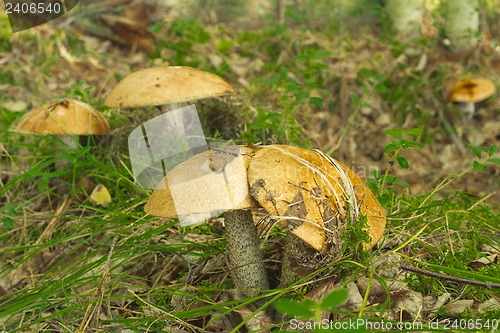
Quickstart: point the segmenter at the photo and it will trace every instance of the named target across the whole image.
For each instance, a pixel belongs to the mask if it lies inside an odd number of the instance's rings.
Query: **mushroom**
[[[470,121],[475,113],[475,107],[474,103],[480,102],[494,95],[496,91],[496,87],[494,82],[488,79],[479,77],[468,77],[452,81],[448,86],[449,100],[452,102],[461,103],[460,106],[462,111]]]
[[[248,178],[251,196],[272,216],[280,217],[281,224],[291,229],[293,233],[318,252],[326,252],[330,241],[326,234],[332,231],[329,224],[337,223],[348,218],[353,220],[357,219],[360,213],[367,215],[369,228],[368,232],[371,238],[369,247],[375,245],[381,238],[385,228],[385,213],[375,197],[361,179],[348,167],[317,150],[308,150],[297,147],[281,145],[265,146],[256,153],[251,162],[248,169]]]
[[[168,217],[226,211],[225,222],[228,241],[228,261],[237,286],[246,289],[260,289],[269,287],[258,243],[257,232],[254,226],[251,213],[245,210],[263,207],[272,217],[291,230],[292,234],[312,251],[326,254],[339,248],[345,223],[348,218],[355,220],[360,213],[368,215],[367,231],[371,237],[368,249],[379,241],[385,228],[385,215],[381,206],[365,184],[350,169],[320,152],[282,145],[273,145],[258,147],[225,147],[208,151],[194,156],[172,169],[157,187],[145,207],[145,211],[152,215]]]
[[[77,148],[77,142],[73,136],[90,135],[105,135],[109,134],[111,130],[107,121],[101,113],[88,104],[79,101],[67,99],[54,101],[33,110],[26,114],[17,125],[17,130],[21,132],[39,134],[50,134],[59,136],[64,143],[73,148]]]
[[[236,93],[231,85],[218,76],[198,69],[182,66],[174,66],[160,65],[137,71],[127,76],[112,89],[105,102],[108,106],[123,108],[154,106],[162,105],[163,111],[170,111],[147,121],[133,130],[129,137],[129,153],[133,172],[137,182],[142,186],[148,188],[153,188],[179,160],[184,160],[193,155],[209,149],[195,105],[179,108],[187,103],[201,99]]]
[[[201,214],[226,211],[224,220],[228,244],[227,249],[227,259],[237,287],[243,290],[252,290],[267,289],[269,285],[261,251],[260,251],[257,231],[254,225],[252,214],[249,209],[257,207],[255,201],[250,197],[246,173],[254,149],[250,147],[236,147],[232,146],[208,151],[196,155],[181,163],[171,170],[158,185],[145,206],[145,211],[150,215],[165,217],[180,217],[191,214]]]
[[[171,109],[179,108],[179,104],[206,98],[220,96],[228,94],[234,94],[235,90],[224,80],[217,75],[194,68],[183,66],[176,66],[161,65],[139,70],[127,76],[114,87],[106,99],[105,104],[109,106],[122,108],[127,107],[156,106],[160,105],[173,104]]]
[[[367,216],[367,225],[366,231],[370,237],[370,242],[364,246],[369,249],[380,240],[385,229],[386,218],[383,209],[373,194],[362,180],[351,170],[343,164],[317,150],[308,150],[296,147],[280,145],[270,145],[256,152],[248,168],[248,178],[251,195],[270,215],[291,231],[286,240],[280,282],[280,286],[286,286],[293,282],[295,276],[304,276],[326,262],[330,262],[338,257],[343,243],[344,230],[349,223],[354,223],[361,213]]]
[[[110,127],[107,121],[99,111],[87,104],[79,101],[68,99],[64,99],[51,102],[27,113],[16,126],[17,131],[24,133],[31,133],[39,135],[56,135],[61,141],[72,149],[77,149],[81,136],[108,135],[111,131]],[[67,166],[68,162],[66,159],[57,159],[53,166],[57,170],[61,170]],[[57,187],[61,190],[66,187],[58,183]]]

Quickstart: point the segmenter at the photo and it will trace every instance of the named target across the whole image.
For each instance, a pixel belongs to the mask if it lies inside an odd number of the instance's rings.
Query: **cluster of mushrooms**
[[[155,216],[180,219],[198,221],[202,218],[224,212],[224,222],[227,239],[227,262],[236,287],[245,291],[268,289],[269,284],[253,213],[264,210],[268,217],[290,231],[285,247],[280,284],[284,286],[335,256],[343,243],[343,231],[349,223],[354,223],[362,214],[367,216],[366,230],[370,238],[367,249],[377,243],[382,236],[386,221],[384,211],[373,194],[358,176],[343,164],[318,151],[283,145],[263,146],[228,146],[211,149],[191,157],[179,164],[167,173],[151,196],[145,207],[147,213]],[[199,99],[234,94],[235,90],[223,79],[215,75],[186,67],[155,66],[133,73],[118,83],[108,96],[106,104],[113,107],[124,108],[161,105],[168,110]]]
[[[227,262],[236,287],[246,291],[268,289],[269,284],[256,226],[254,222],[256,211],[265,212],[270,220],[275,221],[289,231],[282,264],[281,285],[285,285],[326,262],[320,258],[334,258],[343,243],[343,233],[347,225],[356,221],[363,215],[367,218],[366,231],[370,239],[364,246],[369,249],[380,240],[384,232],[386,221],[385,213],[375,197],[365,184],[356,174],[343,164],[317,150],[310,150],[284,145],[263,146],[229,146],[212,149],[188,158],[168,172],[152,194],[145,207],[147,213],[155,216],[175,218],[225,212],[224,219],[227,238]],[[110,107],[127,108],[147,106],[171,105],[164,110],[177,108],[181,103],[192,102],[199,99],[236,93],[234,89],[225,81],[216,75],[189,67],[160,65],[137,71],[124,78],[110,93],[105,103]],[[66,144],[75,145],[77,135],[105,135],[110,133],[110,127],[105,118],[97,110],[86,104],[75,100],[66,99],[52,102],[28,113],[16,127],[23,132],[58,135]],[[481,83],[470,80],[461,88],[464,94],[452,90],[450,100],[474,102],[473,98],[467,99],[470,91]]]

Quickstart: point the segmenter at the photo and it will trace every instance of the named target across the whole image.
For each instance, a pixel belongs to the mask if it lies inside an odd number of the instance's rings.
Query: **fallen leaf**
[[[424,299],[424,309],[427,311],[438,311],[450,298],[451,297],[450,293],[444,293],[439,296],[438,297],[434,295],[425,296]]]
[[[101,206],[106,207],[107,207],[108,204],[112,202],[112,199],[109,192],[105,186],[101,184],[98,184],[94,189],[91,194],[90,197],[91,201]]]
[[[479,313],[483,313],[489,311],[496,311],[500,309],[500,301],[496,298],[492,298],[479,305],[478,310]]]
[[[474,302],[473,300],[457,300],[449,303],[444,307],[444,311],[447,313],[454,315],[458,315],[471,308]]]
[[[393,320],[404,321],[417,321],[421,319],[421,313],[423,306],[423,297],[421,293],[411,290],[407,290],[399,293],[393,294],[391,292],[391,299],[393,314]]]
[[[498,262],[498,254],[493,254],[491,255],[486,257],[482,257],[477,259],[473,261],[468,264],[469,267],[479,269],[479,268],[493,264],[497,264]]]

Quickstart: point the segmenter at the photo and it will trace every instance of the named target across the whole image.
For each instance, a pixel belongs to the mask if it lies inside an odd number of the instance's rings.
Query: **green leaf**
[[[166,24],[166,21],[161,21],[161,20],[151,25],[148,29],[151,33],[157,34],[157,33],[161,32],[161,31]]]
[[[405,169],[409,169],[409,164],[407,160],[403,157],[401,156],[397,156],[396,158],[398,163],[401,168]]]
[[[378,198],[379,203],[384,207],[388,207],[392,200],[392,198],[389,194],[385,193],[381,195]]]
[[[412,135],[417,137],[421,135],[423,131],[423,129],[421,128],[411,128],[413,129],[409,129],[407,132],[408,135]]]
[[[378,191],[378,183],[376,179],[372,178],[368,178],[367,180],[366,178],[366,184],[371,191],[375,193]]]
[[[500,158],[490,158],[485,161],[491,163],[495,164],[500,165]]]
[[[481,158],[482,151],[483,152],[487,151],[486,150],[484,147],[472,145],[473,144],[467,144],[468,146],[471,150],[477,157],[477,158]]]
[[[401,146],[403,149],[414,148],[421,148],[422,146],[421,144],[415,141],[404,139],[402,139],[401,142]]]
[[[324,102],[325,101],[321,98],[317,97],[309,97],[309,100],[314,104],[319,107],[323,106]]]
[[[296,101],[299,102],[309,97],[310,95],[309,91],[297,91],[294,93],[295,97]],[[294,90],[290,90],[290,92],[294,92]]]
[[[323,299],[320,304],[321,309],[324,310],[332,310],[339,306],[343,304],[347,301],[349,294],[348,290],[343,288],[341,289],[333,290],[333,291],[326,295]]]
[[[7,229],[13,229],[15,223],[13,219],[9,217],[4,217],[3,219],[2,217],[2,222]]]
[[[401,148],[401,145],[397,142],[393,140],[393,142],[389,144],[387,144],[384,148],[384,152],[387,153],[397,150]]]
[[[331,97],[329,98],[333,97],[330,91],[326,89],[318,89],[317,91],[323,95],[327,97]]]
[[[357,106],[361,106],[361,101],[359,97],[359,96],[354,93],[352,93],[351,96],[351,98],[353,105]]]
[[[313,310],[309,306],[305,304],[300,303],[290,299],[278,299],[274,304],[275,309],[279,312],[287,315],[292,316],[303,318],[312,318],[314,314]]]
[[[389,135],[395,138],[402,139],[403,137],[404,130],[400,128],[396,128],[394,129],[386,129],[384,132]]]
[[[491,145],[488,151],[488,156],[490,156],[490,157],[494,155],[494,154],[498,149],[498,145],[497,147],[494,143],[493,145]]]
[[[406,182],[402,181],[398,181],[397,185],[407,188],[410,188],[410,185]]]
[[[488,173],[489,171],[487,167],[483,164],[479,162],[475,161],[473,163],[473,169],[477,171]]]
[[[1,220],[5,227],[9,229],[13,229],[14,227],[15,222],[13,218],[12,217],[18,216],[16,209],[12,206],[6,206],[0,208],[0,213],[2,213],[5,215]]]

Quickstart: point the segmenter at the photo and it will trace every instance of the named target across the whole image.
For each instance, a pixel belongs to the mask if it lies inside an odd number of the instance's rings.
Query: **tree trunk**
[[[458,51],[465,51],[476,45],[479,32],[479,0],[449,0],[442,3],[445,7],[444,12],[445,17],[444,30],[452,45]]]
[[[393,30],[399,34],[409,38],[418,38],[421,34],[421,26],[424,9],[424,0],[387,0],[386,7],[387,14],[389,15],[392,25]]]

